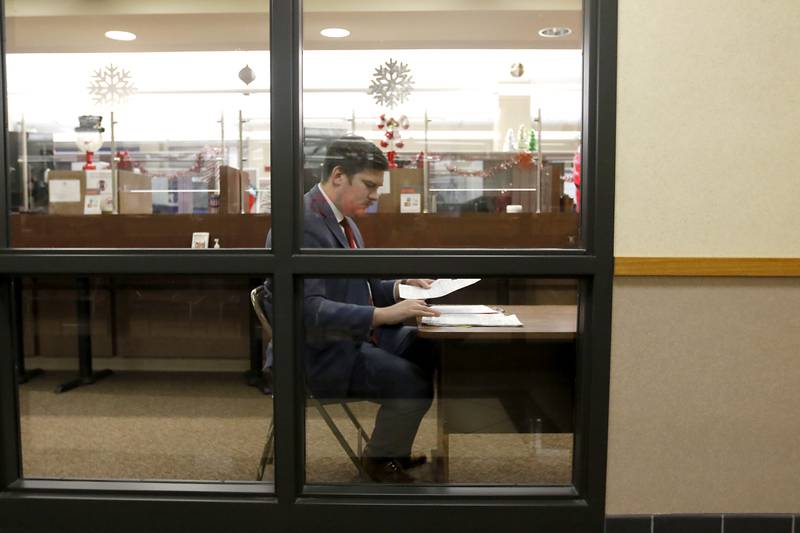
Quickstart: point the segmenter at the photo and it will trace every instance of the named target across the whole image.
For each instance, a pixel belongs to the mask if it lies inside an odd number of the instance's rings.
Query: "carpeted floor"
[[[20,387],[23,469],[25,478],[253,481],[272,412],[272,399],[245,385],[240,373],[204,372],[118,372],[98,383],[61,394],[52,393],[56,385],[71,378],[73,373],[52,371]],[[572,434],[523,434],[486,432],[450,436],[450,481],[454,483],[562,485],[571,483]],[[307,481],[311,483],[350,483],[358,480],[357,472],[315,410],[307,410]],[[415,452],[431,453],[436,441],[436,411],[433,407],[424,420],[415,443]],[[378,406],[365,401],[349,404],[369,432]],[[492,431],[503,425],[502,407],[484,403],[466,408],[486,410],[497,422]],[[331,413],[354,447],[355,434],[342,412],[333,407]],[[433,482],[432,471],[426,466],[411,471],[421,482]],[[266,482],[272,479],[272,471],[267,471]]]

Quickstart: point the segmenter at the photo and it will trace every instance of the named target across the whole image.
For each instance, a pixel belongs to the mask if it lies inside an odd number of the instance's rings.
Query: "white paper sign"
[[[109,212],[113,210],[112,179],[112,174],[111,170],[86,170],[86,195],[95,194],[100,195],[100,210]]]
[[[417,193],[401,193],[400,198],[400,213],[421,213],[421,194]]]
[[[74,179],[70,180],[50,180],[48,184],[49,196],[49,202],[54,203],[79,202],[81,198],[80,187],[80,180]]]
[[[383,175],[384,179],[382,186],[378,188],[378,195],[385,194],[391,194],[391,182],[390,171],[384,171]]]
[[[97,215],[101,214],[101,206],[102,196],[98,194],[87,194],[84,198],[84,215]]]

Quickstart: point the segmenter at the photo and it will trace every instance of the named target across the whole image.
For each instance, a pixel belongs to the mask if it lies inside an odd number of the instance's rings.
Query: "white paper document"
[[[74,179],[68,180],[50,180],[48,184],[49,194],[49,203],[81,202],[81,184],[80,180]]]
[[[480,277],[476,279],[438,279],[434,281],[429,289],[425,289],[403,284],[399,284],[399,296],[404,299],[428,299],[441,297],[471,285],[480,281]]]
[[[423,317],[421,321],[422,325],[443,327],[464,326],[491,327],[521,327],[522,325],[516,315],[505,315],[498,313],[494,314],[460,314],[444,315],[437,317]]]
[[[434,305],[429,308],[437,311],[443,315],[448,314],[494,314],[499,313],[499,311],[484,305]]]

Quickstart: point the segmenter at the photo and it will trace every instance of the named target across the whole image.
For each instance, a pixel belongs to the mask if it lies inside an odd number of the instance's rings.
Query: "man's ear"
[[[334,186],[341,186],[343,180],[347,179],[343,171],[342,167],[336,165],[332,170],[330,176],[330,180]]]

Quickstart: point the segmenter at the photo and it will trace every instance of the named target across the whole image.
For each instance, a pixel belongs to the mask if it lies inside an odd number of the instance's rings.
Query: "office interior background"
[[[796,532],[800,482],[797,434],[800,245],[795,205],[800,76],[790,51],[800,45],[800,6],[791,0],[758,4],[702,0],[690,6],[653,1],[618,0],[614,257],[605,504],[608,531],[719,531],[745,527]],[[11,248],[189,248],[195,245],[250,248],[262,247],[272,208],[269,50],[253,48],[252,41],[268,42],[267,3],[257,5],[263,20],[234,15],[252,9],[252,2],[172,14],[213,24],[213,30],[179,32],[168,11],[127,46],[88,32],[114,20],[118,4],[46,8],[61,11],[44,17],[35,11],[46,4],[6,1],[6,70]],[[583,72],[580,25],[566,38],[518,37],[513,13],[535,4],[554,28],[581,20],[581,2],[509,2],[489,15],[471,7],[461,23],[468,42],[440,42],[446,15],[427,32],[418,13],[397,14],[397,25],[377,24],[381,10],[350,3],[338,23],[357,22],[368,36],[334,41],[320,36],[315,13],[327,13],[321,4],[306,2],[302,84],[304,152],[303,191],[318,178],[321,150],[330,139],[352,130],[398,153],[390,187],[363,223],[368,247],[581,249],[579,185]],[[192,276],[22,275],[15,278],[26,369],[46,370],[18,387],[22,466],[25,478],[254,482],[274,407],[257,373],[262,333],[250,307],[249,291],[262,280],[256,273],[233,276]],[[444,467],[431,451],[441,448],[438,408],[424,421],[415,447],[433,460],[416,474],[424,485],[560,487],[569,485],[574,473],[575,339],[566,343],[518,342],[521,353],[534,353],[552,366],[491,368],[500,382],[522,368],[526,379],[513,395],[485,400],[471,390],[462,399],[468,420],[451,419],[453,430]],[[583,287],[577,278],[529,275],[511,281],[491,275],[450,303],[576,307]],[[339,487],[359,484],[358,473],[310,402],[307,407],[305,482]],[[77,180],[78,200],[53,202],[47,184],[55,178],[68,196],[88,159],[76,145],[78,115],[102,115],[103,145],[95,153],[97,180],[114,175],[118,197]],[[393,58],[413,67],[414,85],[407,101],[389,109],[366,93],[376,67]],[[114,368],[114,375],[57,395],[54,390],[77,374],[82,309],[88,309],[94,369]],[[135,90],[120,102],[96,102],[87,91],[95,71],[111,63],[130,71]],[[490,381],[481,357],[494,346],[477,342],[465,379]],[[370,423],[375,409],[369,403],[353,406],[358,418]],[[385,232],[370,220],[407,224],[404,232]],[[491,233],[465,232],[477,217],[495,229]],[[415,39],[428,43],[436,57],[409,45]],[[268,486],[273,474],[268,464],[261,481]],[[147,32],[166,40],[148,45]],[[346,414],[336,411],[336,422],[344,428]],[[384,136],[392,128],[403,144]]]

